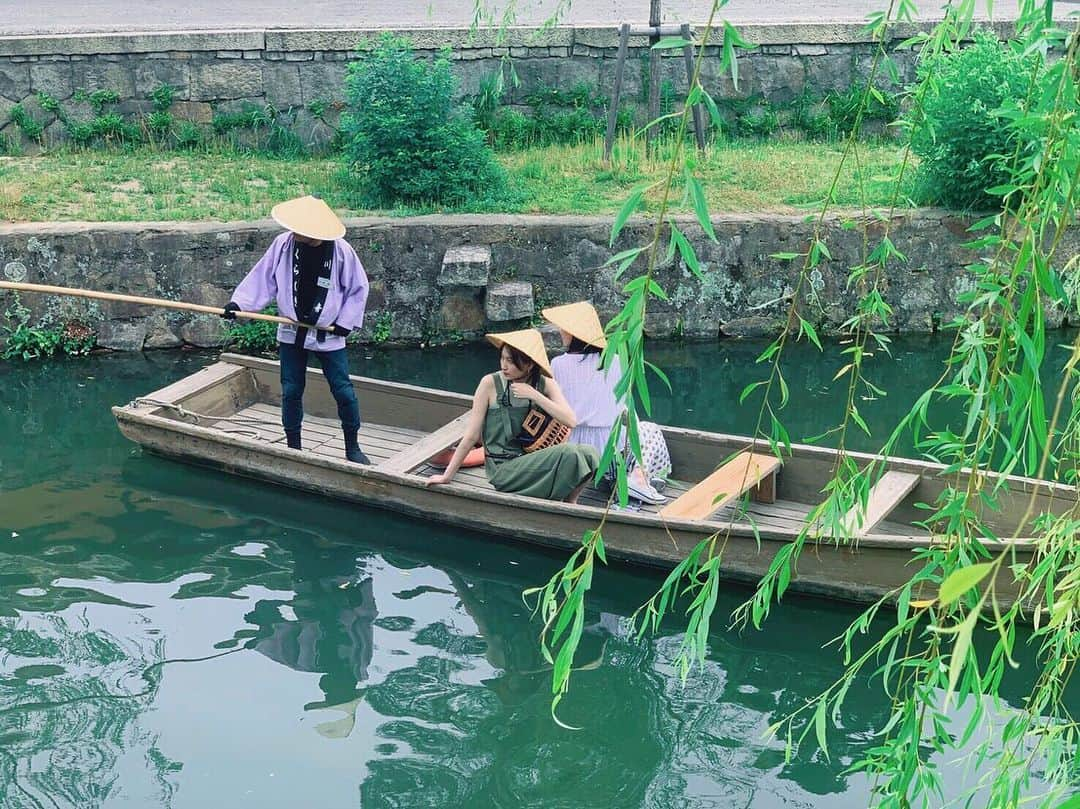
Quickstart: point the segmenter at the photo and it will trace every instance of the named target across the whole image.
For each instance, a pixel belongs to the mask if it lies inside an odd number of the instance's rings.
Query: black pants
[[[282,395],[282,424],[286,432],[300,431],[303,417],[303,397],[306,381],[306,371],[309,353],[317,357],[336,402],[343,430],[356,432],[361,424],[359,405],[348,372],[346,349],[328,352],[312,351],[286,343],[279,343]]]

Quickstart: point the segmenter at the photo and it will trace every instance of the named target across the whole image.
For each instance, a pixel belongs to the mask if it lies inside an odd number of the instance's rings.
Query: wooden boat
[[[427,461],[460,439],[472,398],[466,395],[353,376],[365,420],[359,439],[373,466],[347,463],[335,403],[318,369],[308,369],[302,451],[288,450],[280,423],[280,383],[278,362],[224,353],[219,361],[175,383],[113,411],[123,435],[155,453],[290,487],[522,541],[568,548],[579,546],[583,532],[599,525],[608,497],[591,489],[574,505],[497,492],[488,484],[483,468],[462,469],[451,485],[428,487],[424,480],[436,470]],[[753,583],[766,571],[778,548],[798,535],[832,470],[834,450],[797,444],[782,466],[766,452],[748,453],[746,437],[664,427],[674,469],[668,505],[609,511],[603,531],[608,557],[663,567],[674,567],[704,536],[729,531],[721,569],[729,579]],[[932,542],[929,532],[913,524],[927,516],[916,504],[933,502],[946,483],[937,477],[942,467],[918,461],[890,457],[885,474],[871,490],[864,518],[852,516],[849,527],[857,543],[820,539],[803,553],[790,585],[797,591],[857,602],[874,601],[909,580],[913,552]],[[1076,488],[1012,476],[1003,509],[985,516],[999,536],[1013,536],[1032,496],[1036,515],[1052,506],[1059,511],[1076,502]],[[1030,560],[1032,541],[1023,539],[1013,541],[1017,563]],[[873,456],[853,454],[857,461],[868,462]],[[1009,584],[998,582],[1006,599]],[[738,457],[717,469],[733,452]],[[740,496],[749,489],[755,499]]]

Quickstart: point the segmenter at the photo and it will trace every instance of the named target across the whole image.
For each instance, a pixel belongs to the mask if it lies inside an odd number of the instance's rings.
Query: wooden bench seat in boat
[[[858,506],[851,509],[844,517],[843,524],[846,533],[853,537],[863,536],[874,530],[900,503],[915,487],[921,479],[920,475],[891,470],[885,472],[869,491],[865,512]]]
[[[774,456],[760,453],[741,452],[733,458],[665,507],[660,512],[661,517],[697,520],[703,520],[753,488],[752,498],[759,502],[771,503],[775,501],[775,476],[782,462]]]
[[[426,463],[428,459],[460,441],[463,437],[470,413],[465,413],[426,436],[407,449],[379,464],[379,468],[386,471],[408,473]]]

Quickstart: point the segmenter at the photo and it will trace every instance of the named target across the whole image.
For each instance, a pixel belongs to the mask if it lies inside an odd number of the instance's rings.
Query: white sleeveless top
[[[617,421],[622,410],[616,400],[614,388],[621,375],[619,360],[615,357],[606,372],[600,369],[600,354],[564,354],[551,359],[553,375],[579,422],[569,437],[569,442],[594,446],[600,453],[604,450],[613,424]]]

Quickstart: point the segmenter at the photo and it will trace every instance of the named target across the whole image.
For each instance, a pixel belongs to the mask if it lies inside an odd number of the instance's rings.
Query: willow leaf
[[[629,218],[640,206],[648,186],[640,186],[633,190],[620,210],[613,223],[609,245],[613,247],[618,237]]]
[[[985,578],[991,571],[994,563],[980,563],[967,566],[953,572],[942,582],[939,592],[938,599],[943,606],[947,606],[958,599]]]

